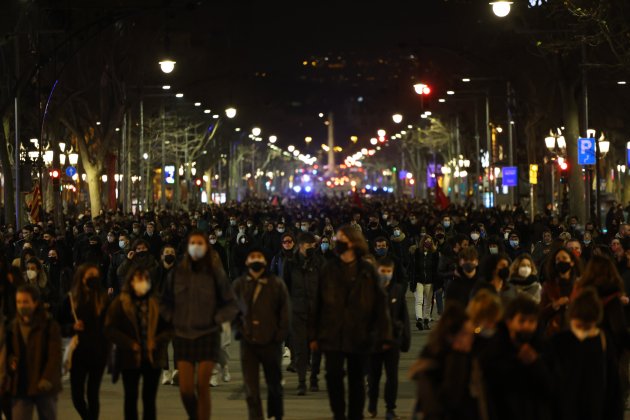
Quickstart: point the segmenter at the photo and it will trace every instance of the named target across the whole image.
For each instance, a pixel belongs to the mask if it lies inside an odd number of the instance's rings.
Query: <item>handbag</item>
[[[71,369],[72,365],[72,360],[73,354],[79,343],[79,339],[78,334],[74,334],[64,352],[63,359],[63,372],[64,374],[68,373]],[[71,294],[69,291],[68,295],[71,308],[72,315],[75,323],[78,323],[78,319],[73,299]]]

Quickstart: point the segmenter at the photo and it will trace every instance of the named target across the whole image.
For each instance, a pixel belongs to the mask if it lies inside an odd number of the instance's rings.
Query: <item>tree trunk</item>
[[[570,214],[576,216],[583,224],[587,219],[585,204],[585,190],[582,169],[578,162],[577,140],[579,136],[579,107],[575,89],[572,83],[566,82],[561,84],[561,93],[563,108],[563,117],[565,125],[565,136],[567,144],[567,153],[569,169],[569,204]]]
[[[102,206],[101,205],[101,189],[100,168],[84,160],[83,164],[86,174],[86,180],[88,184],[88,189],[90,200],[90,206],[92,217],[95,217],[100,214]]]
[[[20,188],[14,184],[13,169],[14,167],[11,163],[8,147],[8,141],[10,130],[10,118],[5,116],[3,120],[3,126],[0,132],[0,165],[2,169],[2,173],[4,180],[4,216],[6,224],[14,224],[16,219],[15,210],[15,188]]]

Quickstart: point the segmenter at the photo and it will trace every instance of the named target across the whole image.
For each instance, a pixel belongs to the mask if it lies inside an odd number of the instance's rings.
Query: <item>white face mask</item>
[[[481,236],[477,233],[472,233],[470,236],[473,241],[477,241],[480,237]]]
[[[519,276],[523,277],[524,278],[528,278],[530,275],[532,271],[531,267],[525,266],[520,266],[518,270]]]
[[[199,260],[205,256],[206,252],[206,251],[203,246],[204,245],[196,244],[189,244],[188,247],[188,252],[192,259],[195,261]]]
[[[27,273],[27,277],[29,280],[33,280],[37,278],[37,271],[33,270],[27,270],[26,275]]]
[[[134,282],[132,287],[137,296],[141,297],[146,295],[152,287],[148,281],[141,281],[139,282]]]

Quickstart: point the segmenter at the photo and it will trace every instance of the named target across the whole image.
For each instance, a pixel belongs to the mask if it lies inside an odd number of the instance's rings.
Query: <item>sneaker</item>
[[[284,347],[283,359],[284,358],[286,359],[291,357],[291,353],[288,347]]]
[[[172,382],[172,375],[170,371],[165,370],[163,373],[162,378],[161,384],[164,385],[171,384]]]
[[[171,376],[171,380],[170,384],[176,386],[180,385],[179,384],[178,376],[178,370],[176,369],[172,372]]]
[[[213,373],[210,380],[210,386],[213,387],[217,387],[219,383],[218,380],[218,373]]]
[[[311,381],[309,389],[310,392],[319,392],[319,388],[318,383],[317,381]]]
[[[302,396],[306,395],[306,386],[304,382],[300,382],[300,383],[298,386],[297,394],[298,396]]]
[[[430,330],[429,321],[428,319],[424,321],[424,330]]]
[[[231,374],[230,374],[228,366],[225,366],[223,369],[223,374],[222,376],[223,382],[227,382],[226,383],[231,381]]]
[[[375,418],[377,416],[377,412],[376,409],[368,409],[368,416],[371,418]]]
[[[397,416],[397,414],[392,410],[388,410],[386,414],[385,420],[397,420],[401,418]]]
[[[416,326],[419,331],[423,331],[424,327],[423,329],[423,321],[422,319],[418,319],[416,322]]]

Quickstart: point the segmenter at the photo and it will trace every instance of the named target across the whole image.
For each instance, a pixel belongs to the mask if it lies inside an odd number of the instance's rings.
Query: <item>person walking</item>
[[[414,296],[415,304],[416,326],[418,330],[430,330],[431,311],[433,304],[433,300],[434,284],[437,280],[437,273],[439,261],[439,256],[432,239],[429,235],[425,235],[420,244],[414,251],[411,257],[411,274],[409,284],[409,288]]]
[[[209,381],[218,358],[222,328],[226,329],[239,311],[231,287],[218,255],[210,246],[206,233],[194,230],[189,236],[187,242],[187,252],[167,282],[162,298],[161,310],[166,320],[172,322],[174,329],[173,345],[179,376],[180,395],[189,418],[200,420],[210,419],[211,407]],[[197,367],[197,380],[195,393],[195,367]]]
[[[104,333],[104,323],[109,299],[106,292],[102,286],[101,274],[98,267],[93,264],[84,264],[77,268],[71,289],[60,309],[59,320],[64,330],[68,333],[77,335],[78,343],[72,354],[70,369],[70,377],[72,401],[75,408],[82,420],[95,420],[99,418],[100,406],[99,396],[100,388],[108,356],[108,343]]]
[[[365,369],[366,358],[371,352],[386,350],[392,347],[392,333],[385,293],[380,286],[379,278],[373,265],[363,259],[368,253],[368,247],[361,231],[349,225],[340,227],[336,235],[336,245],[334,249],[338,257],[326,264],[322,270],[319,281],[319,289],[311,325],[309,329],[310,345],[312,351],[321,350],[326,357],[326,378],[330,407],[336,420],[347,419],[351,420],[362,419],[365,401]],[[348,376],[348,409],[346,415],[346,398],[344,394],[344,371]]]
[[[108,310],[105,323],[105,333],[109,340],[117,346],[124,389],[124,419],[129,420],[139,419],[137,405],[139,381],[143,380],[142,398],[143,406],[143,420],[157,419],[156,400],[161,370],[166,364],[167,356],[166,347],[171,335],[171,328],[160,315],[158,299],[151,292],[151,279],[148,270],[139,266],[134,266],[130,270],[126,281],[119,296],[115,298]]]
[[[260,420],[264,419],[260,395],[259,368],[262,364],[268,391],[267,417],[279,420],[283,417],[283,398],[281,365],[283,344],[289,329],[289,295],[285,284],[280,278],[268,272],[264,249],[252,248],[245,261],[249,272],[235,280],[234,291],[240,312],[238,323],[239,335],[242,339],[241,348],[241,358],[249,417],[250,420]]]

